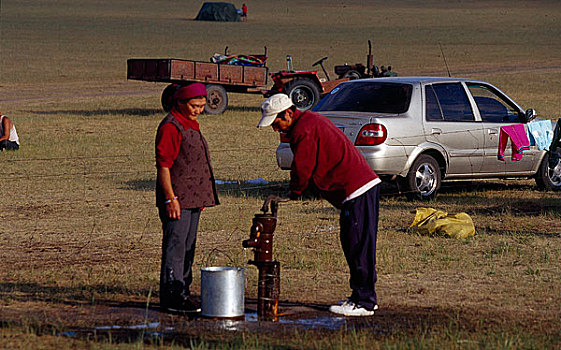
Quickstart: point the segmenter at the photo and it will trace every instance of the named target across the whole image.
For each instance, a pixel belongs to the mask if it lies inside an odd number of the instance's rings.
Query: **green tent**
[[[205,2],[202,6],[195,20],[212,21],[224,21],[237,22],[241,20],[241,18],[235,7],[232,3],[220,2]]]

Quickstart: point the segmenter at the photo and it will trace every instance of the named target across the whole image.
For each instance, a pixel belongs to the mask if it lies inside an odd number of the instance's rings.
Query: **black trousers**
[[[376,246],[379,212],[379,186],[377,185],[355,199],[345,202],[342,207],[340,217],[340,238],[342,247],[350,270],[350,285],[352,292],[350,299],[354,302],[370,310],[377,304],[377,298],[375,290],[375,284],[377,280],[376,265]]]
[[[195,209],[181,209],[181,217],[178,221],[169,218],[165,207],[159,207],[159,214],[162,224],[163,233],[161,266],[160,277],[160,295],[161,303],[171,303],[182,297],[189,295],[189,288],[193,278],[192,273],[192,266],[194,258],[197,232],[201,210],[197,208]]]

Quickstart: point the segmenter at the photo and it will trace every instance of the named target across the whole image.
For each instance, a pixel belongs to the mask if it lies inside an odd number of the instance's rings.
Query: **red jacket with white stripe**
[[[290,197],[297,197],[302,195],[303,191],[312,183],[316,186],[322,196],[337,208],[341,208],[344,199],[356,190],[379,176],[370,168],[365,159],[344,133],[340,130],[328,119],[321,114],[309,111],[302,112],[297,109],[293,115],[294,121],[288,134],[291,149],[294,155],[291,171],[290,188]]]

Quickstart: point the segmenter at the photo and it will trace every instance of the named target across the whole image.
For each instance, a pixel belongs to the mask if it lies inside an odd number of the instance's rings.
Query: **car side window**
[[[469,100],[464,89],[460,83],[446,83],[444,84],[434,84],[426,86],[426,100],[427,120],[462,121],[474,121],[475,119]],[[437,116],[440,112],[440,118]]]
[[[431,84],[425,87],[426,103],[426,119],[430,121],[443,121],[443,116],[441,108]]]
[[[494,123],[511,122],[518,122],[519,118],[518,109],[510,105],[493,91],[486,86],[479,84],[469,83],[467,85],[476,103],[480,113],[482,121]]]

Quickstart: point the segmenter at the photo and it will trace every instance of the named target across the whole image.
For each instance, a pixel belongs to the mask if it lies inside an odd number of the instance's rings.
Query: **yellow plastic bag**
[[[410,229],[424,235],[442,235],[454,238],[464,239],[475,235],[475,228],[471,217],[466,213],[460,213],[449,216],[447,212],[430,208],[417,208],[415,217],[413,222],[408,229]]]

